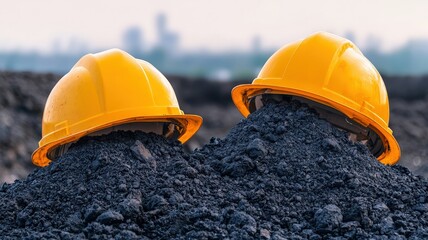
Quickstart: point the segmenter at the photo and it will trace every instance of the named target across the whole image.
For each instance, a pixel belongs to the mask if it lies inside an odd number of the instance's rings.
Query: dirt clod
[[[102,224],[111,225],[109,224],[119,223],[123,221],[124,220],[123,216],[119,213],[115,211],[108,210],[97,217],[96,221]]]
[[[316,230],[321,231],[330,232],[333,228],[337,228],[341,223],[343,218],[341,210],[339,207],[333,204],[328,204],[330,205],[327,205],[321,209],[320,209],[315,212],[314,220],[315,219]]]

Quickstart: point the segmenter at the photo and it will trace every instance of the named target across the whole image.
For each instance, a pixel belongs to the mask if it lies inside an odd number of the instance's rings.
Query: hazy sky
[[[363,47],[369,35],[380,37],[384,51],[404,45],[409,39],[420,38],[428,39],[428,1],[420,0],[362,0],[354,1],[338,0],[290,1],[268,0],[217,0],[213,1],[195,0],[191,1],[177,0],[134,0],[109,1],[95,0],[75,0],[71,1],[49,0],[26,1],[22,0],[0,0],[0,50],[16,49],[50,51],[55,43],[66,48],[72,38],[88,43],[88,48],[122,47],[122,33],[128,26],[139,26],[144,32],[144,37],[148,43],[152,44],[156,41],[155,28],[155,16],[163,11],[168,18],[168,28],[180,34],[180,47],[187,49],[225,50],[233,48],[248,49],[254,36],[260,35],[263,47],[276,47],[303,37],[315,31],[325,30],[341,35],[352,31],[355,35],[357,44]]]

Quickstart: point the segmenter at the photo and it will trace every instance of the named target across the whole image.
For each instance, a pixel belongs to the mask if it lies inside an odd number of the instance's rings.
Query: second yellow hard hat
[[[373,65],[367,60],[356,46],[348,40],[332,34],[321,32],[312,35],[304,39],[284,46],[271,56],[261,70],[257,78],[250,84],[239,85],[232,90],[232,99],[239,110],[245,117],[250,114],[250,99],[260,94],[283,94],[301,97],[317,102],[337,110],[356,122],[376,133],[383,143],[383,152],[377,157],[379,161],[385,164],[394,164],[400,159],[400,149],[398,143],[392,134],[392,130],[388,127],[389,119],[389,103],[386,88],[380,75]]]
[[[178,124],[182,129],[178,138],[183,144],[198,130],[202,123],[201,116],[184,114],[180,108],[174,91],[168,80],[154,67],[146,61],[136,59],[125,52],[118,49],[113,49],[95,54],[89,54],[81,58],[70,71],[56,85],[51,92],[47,100],[44,111],[42,123],[42,138],[39,143],[39,148],[33,153],[32,160],[35,165],[42,166],[48,165],[51,160],[47,157],[48,152],[57,147],[74,141],[90,133],[114,126],[124,124],[138,122],[172,122]]]

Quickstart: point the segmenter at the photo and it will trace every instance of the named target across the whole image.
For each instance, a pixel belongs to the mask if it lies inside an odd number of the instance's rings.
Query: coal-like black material
[[[221,177],[214,175],[206,185],[214,192],[217,185],[221,187],[211,199],[210,210],[225,208],[246,213],[251,224],[238,227],[241,236],[247,235],[255,238],[292,239],[308,238],[315,239],[339,237],[359,239],[372,237],[388,239],[393,237],[404,238],[428,238],[428,213],[427,182],[424,178],[415,176],[401,166],[384,166],[372,156],[364,145],[350,142],[344,132],[319,119],[315,113],[296,102],[287,105],[269,104],[239,123],[224,140],[215,139],[201,150],[195,152],[193,156],[202,158],[201,162],[212,167]]]
[[[317,117],[316,113],[294,102],[286,105],[268,104],[235,126],[225,139],[213,139],[204,147],[189,154],[184,153],[179,143],[165,140],[160,136],[138,132],[115,132],[105,136],[84,138],[74,145],[69,152],[46,168],[36,171],[24,180],[0,187],[0,236],[4,239],[36,238],[86,239],[250,239],[356,239],[373,237],[383,239],[398,238],[428,238],[428,213],[427,182],[423,178],[414,176],[405,168],[398,166],[391,167],[380,164],[369,152],[365,146],[348,141],[346,134]]]

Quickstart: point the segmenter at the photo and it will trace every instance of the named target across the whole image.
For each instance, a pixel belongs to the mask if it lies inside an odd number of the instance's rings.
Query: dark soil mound
[[[26,236],[32,238],[59,238],[63,239],[86,238],[107,239],[114,237],[121,239],[132,239],[142,235],[151,236],[149,227],[144,227],[149,221],[162,212],[166,211],[170,202],[178,204],[184,199],[179,193],[174,194],[173,186],[179,177],[169,178],[169,172],[173,175],[184,174],[193,176],[198,172],[191,168],[183,157],[187,157],[182,150],[182,146],[177,142],[166,141],[163,137],[153,134],[147,134],[140,132],[115,132],[104,136],[84,138],[77,143],[61,158],[47,167],[35,171],[25,180],[3,185],[0,192],[0,236],[7,236],[19,238]],[[156,191],[162,191],[163,195],[157,195]]]
[[[116,132],[105,136],[84,138],[74,145],[67,154],[46,168],[37,170],[26,179],[10,185],[3,185],[0,191],[0,236],[15,238],[70,238],[123,239],[144,238],[167,239],[246,239],[250,238],[281,239],[317,239],[333,237],[358,238],[427,237],[428,213],[427,183],[424,179],[413,176],[406,168],[384,166],[372,157],[365,146],[349,142],[344,132],[319,119],[316,114],[296,103],[286,105],[268,105],[239,123],[224,140],[212,138],[211,143],[189,155],[183,152],[181,145],[151,134],[124,132]]]
[[[301,108],[297,102],[290,105],[269,105],[250,115],[248,119],[239,123],[224,140],[215,140],[192,156],[202,158],[201,163],[209,164],[221,177],[214,175],[206,185],[215,195],[211,195],[210,210],[225,208],[232,212],[242,212],[249,220],[237,226],[240,230],[247,230],[248,235],[256,238],[270,236],[280,238],[304,238],[317,239],[321,237],[369,238],[367,237],[390,238],[394,236],[428,238],[428,212],[427,183],[423,178],[414,176],[405,168],[398,166],[384,166],[373,157],[365,146],[348,141],[346,134],[320,119],[312,112],[305,108]]]

